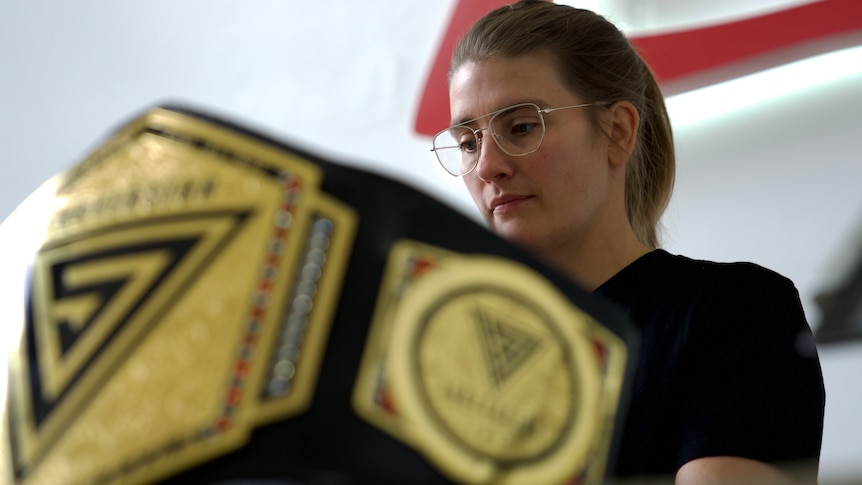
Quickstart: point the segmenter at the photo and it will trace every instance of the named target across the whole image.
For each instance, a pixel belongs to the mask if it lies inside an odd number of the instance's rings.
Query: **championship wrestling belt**
[[[81,163],[54,178],[43,218],[30,218],[45,235],[28,255],[26,294],[21,300],[20,342],[11,355],[0,470],[13,484],[220,484],[375,483],[574,484],[603,482],[612,459],[633,366],[637,335],[622,315],[530,256],[454,210],[399,182],[335,163],[212,117],[176,107],[152,109],[120,129]]]

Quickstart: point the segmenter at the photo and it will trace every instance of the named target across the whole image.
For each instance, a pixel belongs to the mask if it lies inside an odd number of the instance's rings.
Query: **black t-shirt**
[[[695,260],[657,249],[635,261],[595,291],[624,309],[641,333],[638,365],[622,439],[616,459],[616,476],[673,474],[688,461],[705,456],[738,456],[777,464],[812,463],[815,471],[821,443],[825,394],[821,370],[813,338],[793,282],[771,271],[750,263],[718,263]]]

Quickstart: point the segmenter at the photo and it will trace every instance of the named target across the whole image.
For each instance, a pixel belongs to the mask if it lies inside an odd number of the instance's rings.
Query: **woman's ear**
[[[637,137],[639,121],[639,113],[632,103],[628,101],[619,101],[610,106],[609,111],[610,130],[608,134],[610,139],[609,152],[609,161],[615,166],[625,164],[629,159],[634,148]]]

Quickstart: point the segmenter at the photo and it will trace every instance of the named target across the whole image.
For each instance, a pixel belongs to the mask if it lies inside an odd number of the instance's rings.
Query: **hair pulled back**
[[[495,57],[508,58],[537,54],[550,55],[563,83],[573,92],[583,96],[586,101],[615,103],[623,100],[631,102],[639,113],[640,121],[634,149],[627,165],[625,188],[625,203],[628,220],[639,241],[652,250],[659,246],[657,226],[671,196],[675,174],[675,155],[671,128],[662,93],[651,70],[618,28],[601,16],[590,11],[541,0],[523,0],[517,3],[496,9],[478,21],[458,43],[453,54],[449,77],[463,64]],[[597,113],[593,112],[593,122],[599,124]]]

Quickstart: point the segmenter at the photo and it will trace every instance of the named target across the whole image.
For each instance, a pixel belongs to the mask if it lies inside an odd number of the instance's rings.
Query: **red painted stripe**
[[[633,37],[632,42],[651,66],[662,84],[676,81],[689,76],[724,67],[777,51],[783,50],[856,32],[862,33],[862,0],[824,0],[821,1],[738,21],[696,29],[642,37]]]
[[[720,80],[717,76],[709,77],[711,71],[737,67],[736,76],[792,60],[785,55],[767,59],[770,54],[797,49],[796,59],[851,45],[862,45],[862,0],[823,0],[768,14],[723,24],[689,30],[632,38],[632,42],[652,67],[660,83],[664,86],[703,76],[699,83],[686,86],[690,88]],[[492,9],[511,2],[513,0],[458,0],[426,82],[417,113],[415,129],[418,134],[432,135],[449,124],[448,88],[446,77],[454,44],[473,22]],[[829,40],[850,35],[849,42],[830,44]],[[759,63],[749,63],[758,58],[763,60]]]
[[[458,0],[427,79],[418,111],[415,128],[417,133],[432,135],[449,125],[449,112],[447,75],[450,64],[452,53],[457,42],[479,18],[496,8],[514,2],[511,0]]]

